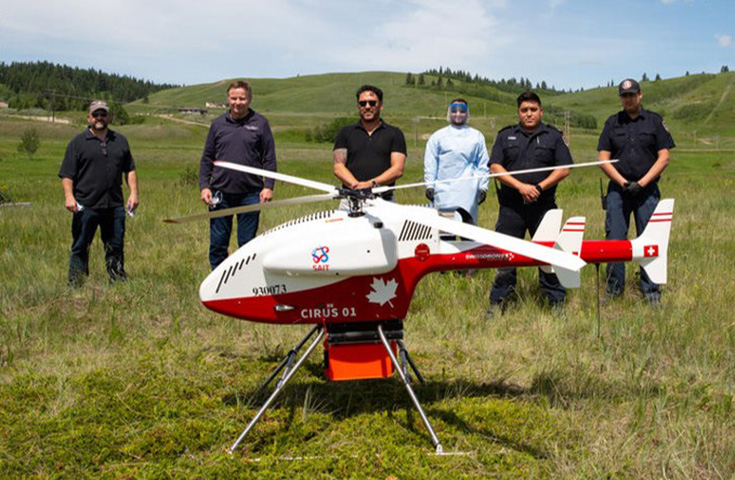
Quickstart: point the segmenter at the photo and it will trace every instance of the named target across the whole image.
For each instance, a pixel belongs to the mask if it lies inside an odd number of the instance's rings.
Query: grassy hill
[[[472,106],[473,124],[485,133],[489,142],[501,126],[515,122],[515,95],[494,88],[456,81],[452,89],[415,88],[405,85],[405,74],[392,72],[360,72],[301,76],[284,79],[250,79],[255,94],[253,107],[268,116],[276,131],[312,128],[337,116],[355,116],[354,93],[359,86],[367,83],[379,86],[385,93],[385,118],[403,129],[418,142],[443,124],[447,102],[457,95],[467,98]],[[665,80],[643,82],[644,106],[664,116],[680,146],[708,148],[732,148],[735,144],[735,122],[735,72],[719,74],[697,74]],[[579,137],[585,145],[591,145],[607,117],[620,108],[616,87],[602,87],[573,93],[541,92],[546,109],[546,121],[561,127],[564,123],[563,112],[567,110],[574,115],[590,115],[597,121],[597,129],[574,128],[573,134]],[[165,90],[151,95],[147,104],[137,101],[127,106],[132,113],[175,113],[180,106],[204,108],[207,102],[225,103],[227,86],[231,80]],[[206,124],[225,109],[210,108],[209,115],[189,119]],[[427,76],[427,83],[434,78]]]

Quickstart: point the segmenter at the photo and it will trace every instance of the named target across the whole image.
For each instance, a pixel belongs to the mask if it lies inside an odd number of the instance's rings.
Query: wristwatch
[[[539,185],[541,184],[535,184],[535,188],[540,192],[538,193],[542,193],[543,192],[543,188]]]
[[[372,187],[377,187],[379,186],[375,179],[372,179],[371,184]]]

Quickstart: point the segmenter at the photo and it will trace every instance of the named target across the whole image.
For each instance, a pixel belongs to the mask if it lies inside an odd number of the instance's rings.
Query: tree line
[[[536,82],[535,87],[530,79],[521,77],[517,79],[513,77],[506,79],[494,80],[461,70],[453,70],[448,67],[440,67],[437,69],[432,69],[426,70],[422,73],[415,76],[410,73],[407,75],[406,84],[411,84],[426,85],[426,81],[423,75],[430,75],[438,78],[438,80],[432,80],[432,85],[440,88],[444,86],[453,86],[454,82],[459,81],[465,84],[472,84],[480,86],[490,86],[502,91],[514,94],[519,94],[524,91],[534,89],[539,90],[543,90],[550,93],[563,93],[563,91],[557,91],[554,86],[549,86],[546,81]]]
[[[563,90],[556,90],[554,86],[549,87],[545,81],[537,82],[535,88],[529,78],[492,80],[460,70],[454,71],[447,67],[441,67],[437,69],[431,69],[416,75],[409,72],[406,76],[405,85],[417,88],[437,89],[451,91],[461,95],[476,97],[499,103],[515,105],[517,95],[527,90],[535,90],[545,94],[564,94]],[[597,120],[593,115],[572,110],[568,110],[570,114],[569,119],[571,126],[588,129],[597,129]],[[561,117],[564,117],[565,110],[545,102],[543,107],[547,113]],[[431,83],[427,82],[426,76],[432,76]],[[485,87],[493,87],[491,90]]]
[[[139,99],[147,99],[148,95],[157,91],[178,86],[169,84],[159,84],[125,75],[110,74],[94,69],[83,69],[44,61],[42,62],[26,62],[0,63],[0,83],[5,87],[0,91],[11,108],[23,109],[30,108],[40,108],[57,111],[76,110],[85,110],[92,99],[102,99],[116,103],[126,103]]]

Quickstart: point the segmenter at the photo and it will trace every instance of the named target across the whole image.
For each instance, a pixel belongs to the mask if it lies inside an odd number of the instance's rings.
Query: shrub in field
[[[342,128],[355,123],[356,119],[352,117],[339,117],[334,119],[329,123],[320,125],[314,128],[310,135],[306,136],[307,141],[319,143],[329,143],[334,142],[336,136]]]
[[[198,185],[199,177],[199,165],[191,165],[186,167],[184,171],[180,173],[177,183],[182,186],[187,186]]]
[[[40,139],[37,131],[35,128],[31,128],[24,131],[21,137],[21,141],[17,148],[19,153],[24,153],[28,155],[30,160],[36,152],[40,146]]]

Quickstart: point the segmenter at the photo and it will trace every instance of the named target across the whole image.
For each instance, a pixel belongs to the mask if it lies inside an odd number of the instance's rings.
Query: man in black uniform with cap
[[[638,235],[643,232],[657,205],[660,198],[658,183],[661,174],[669,162],[669,150],[676,145],[660,115],[643,109],[641,105],[642,94],[638,82],[632,79],[626,79],[619,85],[619,94],[623,110],[611,116],[606,122],[598,143],[599,160],[619,159],[617,163],[601,165],[602,169],[610,179],[606,201],[607,206],[605,227],[607,240],[623,240],[627,238],[630,216],[633,212]],[[625,267],[623,263],[607,264],[607,298],[619,297],[623,293],[625,281]],[[660,287],[651,281],[645,271],[641,268],[641,288],[644,298],[653,306],[660,305]]]
[[[494,174],[543,167],[570,165],[574,162],[560,131],[541,122],[543,110],[540,98],[534,92],[525,92],[517,98],[519,123],[502,129],[498,134],[490,154],[490,171]],[[556,208],[555,199],[556,185],[570,174],[568,167],[556,170],[518,175],[505,175],[496,177],[502,185],[498,191],[500,209],[495,231],[523,239],[527,229],[532,237],[546,212]],[[495,313],[504,309],[510,296],[516,291],[516,268],[500,268],[497,273],[490,295],[490,308],[486,316],[492,317]],[[563,311],[566,292],[554,273],[546,273],[539,269],[539,283],[546,296],[550,306],[557,312]]]

